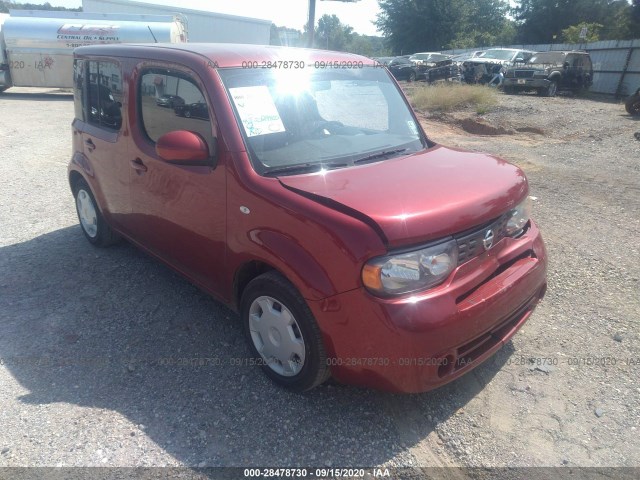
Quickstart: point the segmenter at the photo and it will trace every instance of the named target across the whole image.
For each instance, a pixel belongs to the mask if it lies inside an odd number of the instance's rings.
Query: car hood
[[[415,244],[454,234],[488,222],[498,217],[525,197],[528,191],[527,178],[519,168],[493,156],[457,150],[440,146],[436,146],[428,150],[375,163],[311,174],[278,177],[279,181],[286,188],[329,207],[359,219],[370,225],[381,237],[386,244],[393,247]]]

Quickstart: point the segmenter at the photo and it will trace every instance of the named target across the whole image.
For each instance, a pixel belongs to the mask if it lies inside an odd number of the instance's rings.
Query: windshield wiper
[[[346,167],[347,163],[320,163],[314,162],[312,163],[307,163],[283,166],[284,167],[275,167],[267,170],[264,174],[266,176],[276,176],[282,174],[311,173],[323,170],[328,170],[337,168]]]
[[[354,164],[363,163],[369,161],[375,160],[381,158],[391,155],[400,153],[405,152],[408,148],[399,148],[397,149],[381,151],[358,159],[353,161]]]

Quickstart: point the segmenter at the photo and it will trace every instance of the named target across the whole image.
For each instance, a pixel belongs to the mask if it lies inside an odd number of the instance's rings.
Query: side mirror
[[[166,133],[159,138],[156,143],[156,154],[163,160],[170,163],[189,165],[202,165],[208,162],[210,157],[208,145],[204,139],[196,133],[185,130],[179,130]]]

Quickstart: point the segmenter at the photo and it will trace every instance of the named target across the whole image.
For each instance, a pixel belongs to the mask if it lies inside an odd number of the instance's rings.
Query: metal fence
[[[597,93],[611,94],[621,98],[636,91],[640,86],[640,39],[635,40],[614,40],[577,44],[549,44],[527,45],[511,45],[504,48],[516,48],[537,51],[564,50],[584,50],[590,53],[592,59],[594,72],[593,84],[590,90]],[[457,54],[477,50],[477,48],[462,50],[452,50],[443,53],[452,53]]]

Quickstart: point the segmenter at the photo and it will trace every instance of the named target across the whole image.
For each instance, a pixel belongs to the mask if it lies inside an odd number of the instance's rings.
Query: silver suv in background
[[[502,83],[503,74],[505,69],[519,63],[525,63],[536,53],[528,50],[505,48],[493,48],[487,50],[479,56],[463,62],[463,74],[464,80],[468,83],[493,84],[498,85]]]

